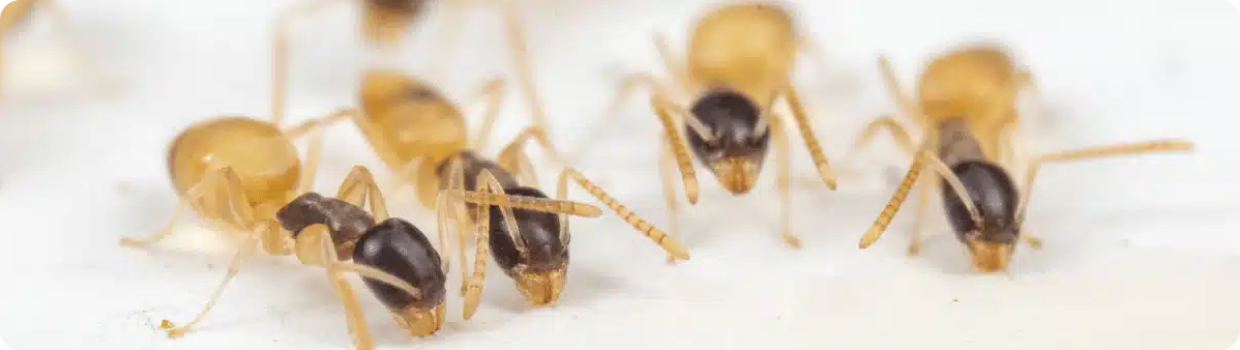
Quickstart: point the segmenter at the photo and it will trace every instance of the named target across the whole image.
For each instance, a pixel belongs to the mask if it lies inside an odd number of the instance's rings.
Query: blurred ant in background
[[[90,67],[86,62],[86,54],[82,52],[80,43],[71,35],[65,33],[72,33],[71,22],[63,9],[51,0],[16,0],[7,4],[0,12],[0,75],[2,75],[3,62],[5,62],[4,43],[23,30],[28,24],[29,19],[36,7],[46,12],[55,23],[59,32],[62,36],[61,41],[70,43],[70,47],[76,69],[80,72],[85,72],[102,81],[106,79],[97,78],[98,71]],[[105,81],[104,88],[114,88],[115,82],[111,81]],[[0,91],[4,86],[0,85]]]
[[[272,114],[277,122],[283,119],[287,93],[288,27],[292,19],[298,16],[305,16],[321,10],[328,5],[348,1],[360,1],[362,9],[361,31],[365,42],[380,48],[390,48],[406,37],[408,29],[423,16],[431,0],[302,0],[301,4],[282,13],[276,21],[275,38],[273,57],[273,75]],[[547,117],[536,86],[533,66],[527,47],[523,24],[517,7],[508,0],[438,0],[449,6],[461,6],[480,4],[496,8],[503,23],[505,36],[511,53],[521,92],[532,110],[536,124],[545,126]],[[550,156],[560,163],[563,159],[553,147]],[[450,18],[446,24],[455,25],[460,23],[460,19]],[[547,135],[539,135],[547,145],[551,144]],[[458,31],[453,27],[445,32],[454,35]]]

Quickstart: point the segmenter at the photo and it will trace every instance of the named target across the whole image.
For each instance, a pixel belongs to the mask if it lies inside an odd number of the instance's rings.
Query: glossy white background
[[[818,135],[842,175],[837,193],[821,188],[798,136],[792,139],[795,175],[793,225],[806,247],[792,252],[778,238],[774,167],[769,164],[755,192],[733,199],[700,167],[703,195],[698,205],[682,212],[681,226],[693,260],[670,268],[662,253],[617,218],[574,219],[573,259],[567,291],[557,307],[530,310],[500,271],[492,266],[480,312],[469,322],[460,321],[460,299],[451,296],[449,324],[433,338],[408,339],[370,295],[362,294],[373,334],[383,349],[633,349],[924,349],[1222,349],[1233,343],[1240,328],[1240,253],[1236,125],[1240,112],[1235,96],[1240,80],[1240,25],[1235,8],[1220,0],[1132,1],[831,0],[794,3],[802,27],[827,49],[827,67],[808,60],[798,77]],[[97,97],[79,88],[42,16],[24,36],[6,43],[0,121],[0,222],[3,226],[0,334],[15,349],[333,349],[350,347],[340,306],[318,271],[299,265],[291,258],[253,258],[197,332],[169,341],[155,328],[164,317],[182,323],[196,312],[221,277],[233,250],[220,236],[188,224],[164,244],[146,251],[118,247],[120,235],[150,235],[171,217],[175,203],[164,165],[167,142],[188,123],[224,113],[267,117],[271,18],[295,1],[63,0],[92,62],[124,84],[118,94]],[[863,123],[895,108],[878,79],[875,55],[887,53],[908,87],[925,60],[951,46],[975,38],[1002,40],[1036,73],[1047,108],[1029,111],[1034,151],[1161,137],[1189,137],[1200,145],[1193,155],[1164,155],[1047,166],[1036,186],[1028,228],[1047,242],[1040,252],[1021,247],[1009,276],[977,276],[938,215],[928,223],[936,235],[916,260],[904,257],[913,206],[909,204],[883,240],[865,252],[855,245],[893,189],[891,176],[908,162],[883,140],[851,164],[839,160]],[[711,1],[535,0],[524,9],[541,89],[554,120],[553,137],[575,157],[579,168],[656,225],[668,226],[656,167],[658,125],[637,97],[614,122],[598,118],[623,74],[644,69],[663,75],[649,40],[654,31],[666,32],[680,53],[689,24]],[[508,60],[492,11],[471,8],[454,50],[430,50],[441,21],[437,11],[397,55],[378,57],[363,50],[354,36],[355,7],[346,5],[296,24],[289,114],[294,121],[353,104],[359,69],[379,63],[434,77],[452,96],[462,96],[487,77],[508,73]],[[385,181],[388,174],[351,125],[330,131],[317,189],[332,192],[352,164],[368,165]],[[492,147],[505,143],[529,119],[515,94],[508,99]],[[389,197],[395,213],[433,233],[433,217],[406,192]],[[555,166],[533,151],[544,188],[553,186]],[[465,107],[474,122],[482,106]]]

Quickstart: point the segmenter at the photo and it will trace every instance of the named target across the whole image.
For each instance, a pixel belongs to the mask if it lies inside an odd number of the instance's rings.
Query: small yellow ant
[[[1099,146],[1040,155],[1027,162],[1027,172],[1021,187],[1017,187],[1007,168],[1014,167],[1020,120],[1017,105],[1019,93],[1034,86],[1031,73],[1017,66],[1005,48],[992,44],[975,44],[956,49],[933,60],[925,66],[918,83],[916,103],[904,94],[886,58],[880,57],[880,68],[890,92],[903,113],[914,118],[924,132],[920,144],[915,144],[903,124],[890,116],[883,116],[870,123],[854,145],[854,150],[865,144],[880,130],[888,130],[899,145],[913,156],[913,161],[897,190],[874,223],[861,239],[859,247],[865,249],[879,239],[925,168],[933,170],[921,188],[913,237],[908,249],[910,256],[920,251],[922,223],[931,192],[942,185],[952,188],[941,192],[949,221],[958,239],[968,247],[973,265],[982,272],[996,272],[1006,270],[1018,240],[1023,240],[1036,249],[1042,243],[1023,228],[1029,196],[1037,170],[1045,163],[1157,152],[1187,152],[1193,149],[1193,142],[1173,139]]]

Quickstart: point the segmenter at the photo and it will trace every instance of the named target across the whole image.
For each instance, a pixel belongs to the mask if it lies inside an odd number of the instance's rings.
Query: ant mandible
[[[312,119],[296,127],[282,130],[274,123],[246,117],[219,117],[196,123],[182,131],[171,143],[168,153],[168,171],[181,200],[172,220],[155,235],[141,239],[121,238],[121,245],[139,247],[149,245],[168,237],[187,207],[213,224],[220,231],[236,235],[243,239],[230,264],[224,280],[218,285],[205,307],[189,322],[179,327],[166,320],[160,325],[173,338],[186,333],[212,309],[226,286],[237,274],[244,259],[254,254],[259,245],[269,254],[279,256],[295,255],[301,263],[325,268],[333,288],[341,299],[354,343],[358,349],[374,349],[355,294],[341,273],[349,272],[389,284],[385,289],[372,281],[367,282],[379,298],[390,306],[397,301],[407,301],[419,307],[435,298],[425,279],[411,280],[393,263],[369,250],[353,252],[354,246],[365,247],[384,244],[388,239],[373,244],[362,231],[379,236],[391,236],[396,228],[383,226],[367,231],[375,220],[387,220],[387,210],[370,172],[362,166],[355,167],[341,184],[338,197],[347,203],[360,207],[368,199],[373,218],[358,208],[354,210],[309,194],[294,198],[296,194],[310,192],[321,148],[320,127],[333,120],[347,117],[353,111],[341,110],[324,117]],[[442,322],[442,316],[430,320],[425,309],[409,308],[397,314],[403,325],[415,334],[433,332]],[[290,211],[304,211],[306,207],[325,209],[337,208],[348,217],[322,219],[316,222],[310,218],[289,216]],[[315,134],[311,140],[304,168],[293,142],[311,132]],[[341,262],[337,256],[356,257],[357,264]]]
[[[699,188],[694,166],[682,138],[683,131],[694,157],[707,165],[721,185],[735,195],[744,195],[752,189],[760,173],[771,140],[775,140],[775,153],[777,160],[777,184],[781,197],[781,236],[790,247],[800,248],[800,240],[790,229],[789,147],[784,119],[773,109],[777,98],[783,97],[788,107],[823,182],[833,191],[836,187],[836,178],[811,128],[797,90],[790,81],[796,58],[803,53],[817,54],[817,46],[799,32],[789,9],[776,4],[747,2],[726,5],[709,12],[699,19],[690,34],[686,63],[673,58],[662,34],[655,34],[654,43],[674,83],[682,92],[693,96],[693,104],[687,109],[673,100],[672,91],[647,72],[631,75],[621,87],[608,114],[613,114],[634,88],[644,85],[654,90],[649,103],[661,121],[664,132],[660,164],[666,201],[671,213],[673,235],[677,231],[675,222],[677,207],[674,194],[672,166],[679,167],[688,203],[697,204]]]
[[[1005,271],[1019,239],[1036,248],[1041,247],[1041,240],[1029,234],[1023,227],[1032,184],[1040,166],[1046,163],[1157,152],[1188,152],[1194,147],[1191,141],[1171,139],[1108,145],[1044,154],[1033,158],[1026,163],[1026,174],[1021,187],[1017,187],[1009,173],[1017,164],[1016,139],[1020,131],[1020,118],[1017,108],[1019,93],[1034,88],[1032,74],[1017,65],[1004,47],[993,44],[976,44],[958,48],[935,59],[925,66],[919,79],[916,103],[904,94],[886,58],[880,56],[880,68],[890,92],[903,113],[912,117],[923,130],[922,142],[916,145],[902,124],[891,116],[882,116],[869,124],[854,145],[854,151],[880,130],[888,130],[900,147],[913,155],[913,162],[896,191],[872,226],[861,239],[859,247],[865,249],[879,239],[925,168],[933,170],[921,188],[913,237],[908,249],[910,255],[919,254],[923,216],[931,193],[936,187],[949,186],[951,191],[940,191],[948,218],[958,240],[968,247],[974,267],[983,272]]]

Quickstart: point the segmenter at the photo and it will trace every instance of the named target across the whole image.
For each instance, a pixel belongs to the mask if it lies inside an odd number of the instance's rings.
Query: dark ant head
[[[497,207],[490,207],[490,243],[493,257],[507,275],[515,279],[519,289],[531,303],[542,305],[556,301],[563,287],[569,260],[568,242],[560,237],[560,222],[556,214],[518,209],[513,210],[521,242],[525,248],[524,255],[519,252],[505,223],[502,211]],[[506,190],[506,195],[547,198],[545,194],[537,189],[526,187],[514,187]]]
[[[697,158],[708,165],[723,187],[736,194],[746,193],[752,188],[760,173],[770,139],[769,128],[761,131],[756,130],[762,111],[758,105],[748,97],[736,91],[720,89],[708,92],[699,98],[690,111],[710,131],[712,135],[700,135],[691,128],[687,131],[689,145]]]
[[[945,183],[941,184],[943,200],[948,218],[959,240],[967,245],[972,256],[972,262],[976,268],[984,272],[996,272],[1006,269],[1020,235],[1020,226],[1015,217],[1015,212],[1019,204],[1019,193],[1007,172],[995,164],[983,161],[963,161],[952,167],[952,171],[960,180],[980,216],[980,222],[976,222],[971,218],[968,210],[953,190]]]
[[[390,218],[368,229],[357,242],[352,258],[357,263],[381,270],[408,283],[422,292],[420,296],[411,296],[403,291],[384,282],[364,277],[364,282],[377,298],[382,301],[401,325],[415,335],[428,335],[436,332],[442,325],[440,320],[434,315],[433,310],[445,301],[446,293],[446,276],[443,270],[441,257],[424,233],[411,223],[399,218]]]

